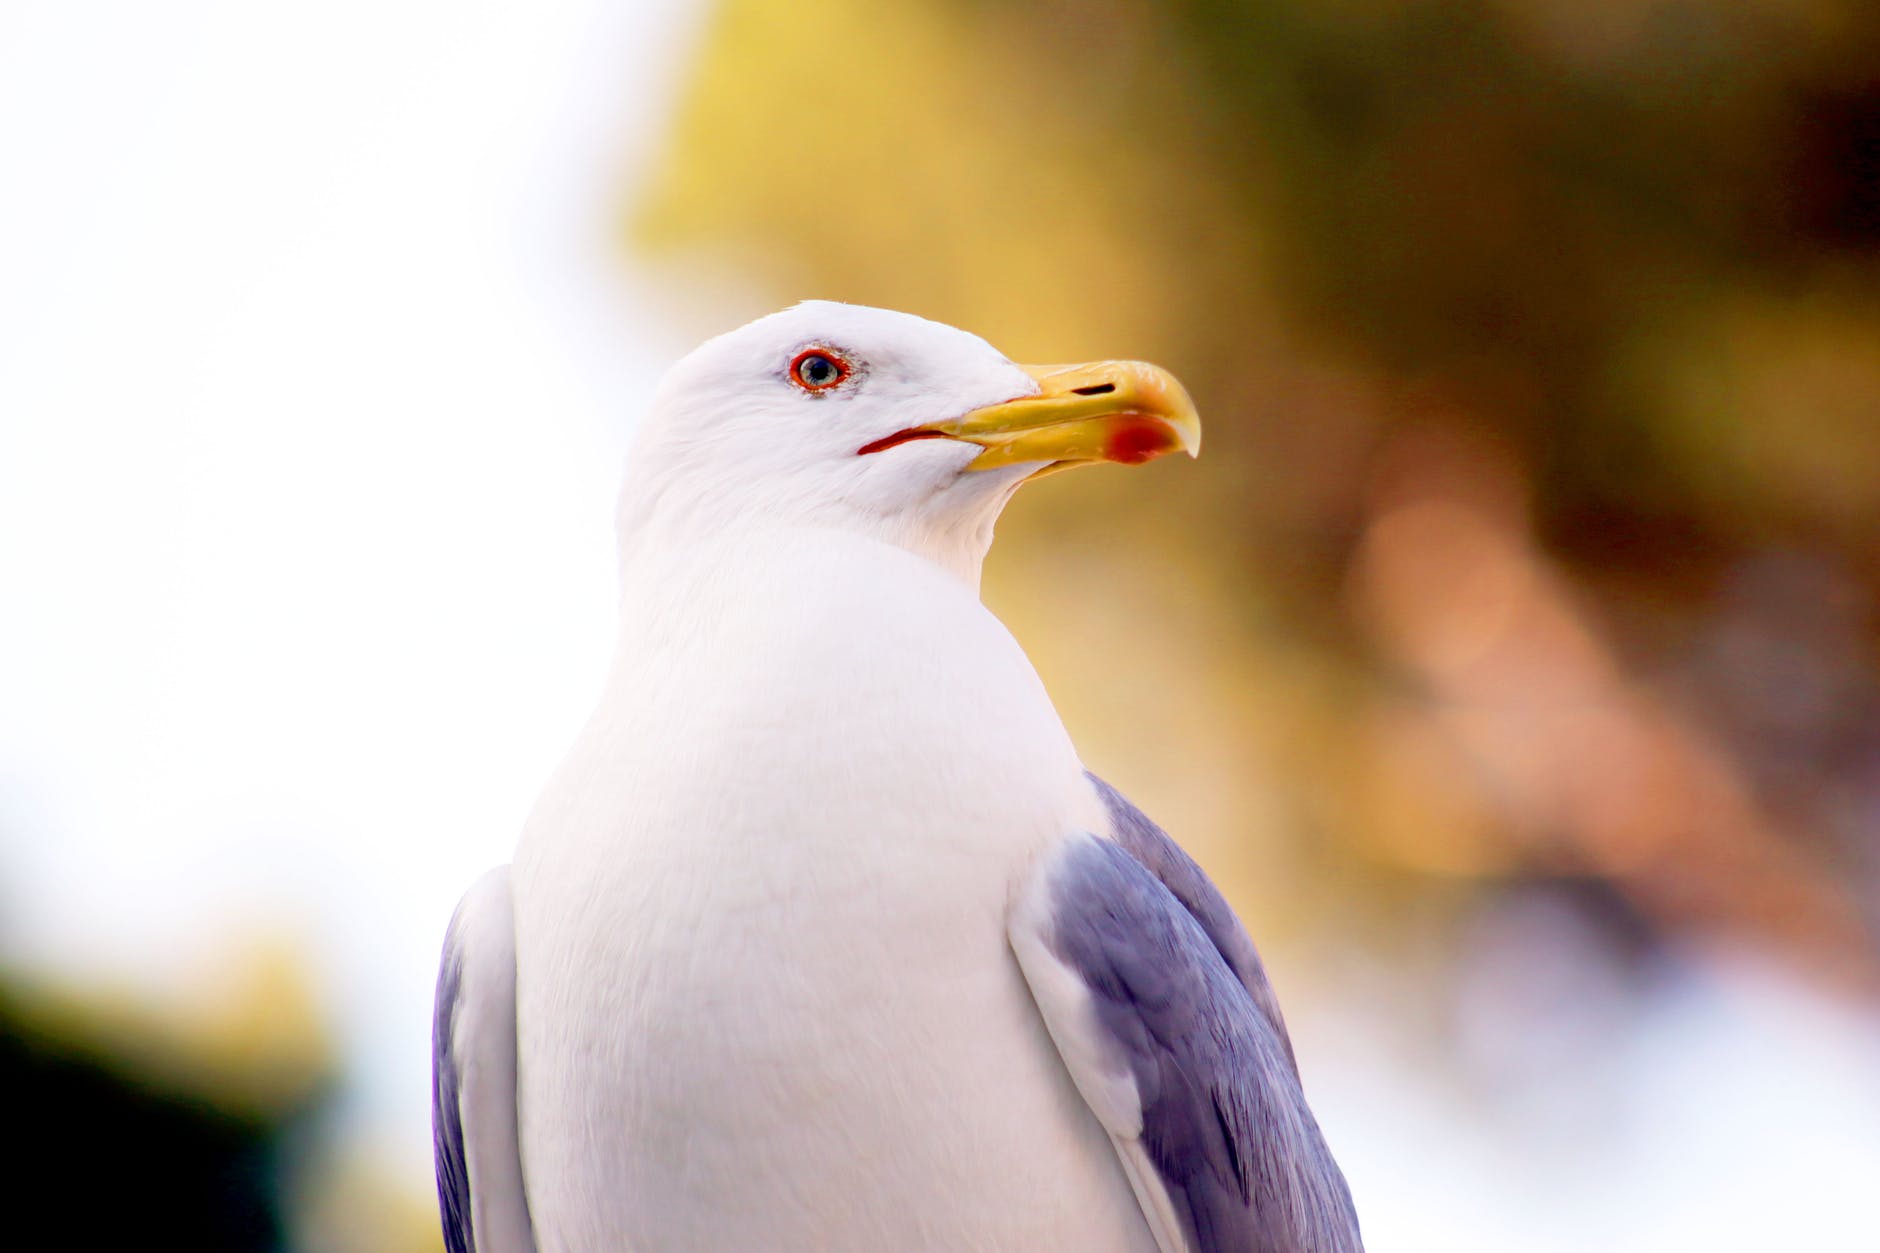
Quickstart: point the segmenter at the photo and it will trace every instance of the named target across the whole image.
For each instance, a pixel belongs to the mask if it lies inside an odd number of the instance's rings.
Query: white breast
[[[1067,1078],[1004,941],[1008,899],[1035,855],[1070,829],[1099,821],[1074,751],[1024,654],[960,581],[901,550],[830,532],[797,532],[643,559],[631,573],[620,653],[601,707],[529,822],[515,862],[523,1154],[534,1219],[543,1250],[1154,1250],[1109,1142]]]

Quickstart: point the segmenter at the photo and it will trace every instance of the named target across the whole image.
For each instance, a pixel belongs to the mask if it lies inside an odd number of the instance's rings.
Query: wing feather
[[[1278,1006],[1250,939],[1203,871],[1138,811],[1097,780],[1115,820],[1111,838],[1071,837],[1038,869],[1012,911],[1011,942],[1048,1027],[1078,1088],[1110,1134],[1162,1253],[1361,1253],[1362,1245],[1349,1192],[1306,1102]]]
[[[442,955],[435,1006],[433,1046],[433,1132],[440,1211],[448,1253],[535,1253],[520,1163],[516,1095],[515,951],[508,867],[487,872],[462,899],[450,923]]]

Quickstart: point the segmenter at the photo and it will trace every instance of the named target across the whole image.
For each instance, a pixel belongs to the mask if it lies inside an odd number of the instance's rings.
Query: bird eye
[[[798,386],[809,392],[825,391],[844,381],[852,371],[849,363],[837,354],[827,349],[813,348],[799,353],[791,362],[789,373],[791,380]]]

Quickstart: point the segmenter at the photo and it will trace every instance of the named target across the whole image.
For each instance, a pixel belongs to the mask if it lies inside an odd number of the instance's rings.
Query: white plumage
[[[1202,1248],[1164,1209],[1153,1233],[1110,1138],[1137,1095],[1127,1059],[1103,1034],[1077,970],[1030,962],[1066,1051],[1061,1057],[1006,936],[1029,881],[1032,948],[1048,948],[1051,907],[1032,871],[1079,832],[1110,835],[1113,823],[1022,649],[978,600],[978,573],[999,508],[1041,460],[970,470],[1016,428],[1035,441],[1039,422],[1013,427],[1010,401],[1040,396],[1039,372],[1018,368],[976,337],[905,315],[813,302],[711,341],[674,368],[656,395],[633,454],[621,510],[622,612],[616,655],[598,707],[526,825],[505,887],[513,902],[514,1015],[492,1025],[485,1001],[440,993],[440,1181],[454,1119],[474,1214],[517,1162],[535,1247],[545,1250],[1067,1250],[1132,1253]],[[448,956],[471,991],[500,986],[509,955],[501,872],[468,901]],[[467,1064],[466,1034],[500,1035],[514,1022],[513,1132],[486,1108],[508,1095]],[[453,1246],[516,1253],[514,1229],[464,1222]],[[1065,385],[1077,430],[1144,418],[1118,401],[1101,414]],[[803,354],[826,355],[843,377],[826,388],[804,384]],[[1074,1085],[1066,1058],[1108,1107],[1108,1132]]]

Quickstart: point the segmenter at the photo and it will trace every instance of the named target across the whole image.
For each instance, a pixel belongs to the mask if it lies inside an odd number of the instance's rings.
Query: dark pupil
[[[804,360],[801,367],[801,374],[805,382],[817,386],[825,385],[836,375],[836,368],[832,362],[821,356],[811,356]]]

